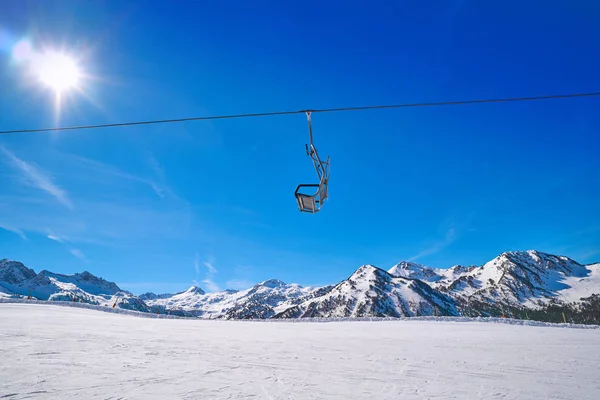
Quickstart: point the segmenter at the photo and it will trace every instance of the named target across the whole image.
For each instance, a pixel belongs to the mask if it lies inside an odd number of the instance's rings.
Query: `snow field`
[[[1,303],[0,308],[0,399],[105,399],[110,398],[141,399],[450,399],[600,399],[600,329],[578,329],[477,322],[441,322],[410,320],[380,322],[280,323],[144,318],[48,304],[17,304]]]

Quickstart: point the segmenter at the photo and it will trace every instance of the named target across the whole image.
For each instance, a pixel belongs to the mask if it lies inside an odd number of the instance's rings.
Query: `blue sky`
[[[0,256],[20,260],[35,269],[67,273],[89,270],[135,292],[184,290],[194,282],[205,289],[242,288],[271,277],[312,286],[338,282],[366,262],[385,268],[406,259],[437,267],[484,263],[504,251],[533,249],[567,255],[583,263],[600,261],[600,97],[536,102],[316,114],[312,120],[319,153],[332,156],[330,199],[318,215],[299,214],[293,194],[296,184],[314,181],[314,170],[304,151],[307,133],[305,116],[299,115],[90,130],[6,135],[0,138]],[[600,49],[599,2],[443,1],[419,2],[246,2],[22,1],[3,0],[0,19],[0,130],[315,108],[600,91]],[[59,49],[76,57],[85,74],[80,91],[65,94],[59,115],[55,111],[54,94],[40,84],[15,57],[15,45],[27,40],[33,50]]]

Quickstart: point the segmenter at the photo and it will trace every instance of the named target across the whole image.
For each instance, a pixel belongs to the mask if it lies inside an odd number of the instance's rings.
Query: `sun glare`
[[[40,81],[52,89],[58,94],[77,87],[81,77],[81,72],[75,60],[67,55],[55,52],[47,52],[38,56],[34,67],[37,75]]]
[[[59,124],[62,110],[66,105],[70,92],[74,92],[85,95],[83,86],[88,77],[83,71],[79,64],[79,59],[62,50],[54,49],[36,50],[28,40],[24,39],[14,45],[12,52],[13,59],[17,65],[22,66],[30,83],[46,87],[54,94],[54,109],[55,125]]]

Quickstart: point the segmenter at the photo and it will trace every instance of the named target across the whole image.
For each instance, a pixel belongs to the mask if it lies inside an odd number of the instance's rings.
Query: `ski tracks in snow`
[[[90,310],[46,305],[0,304],[0,399],[46,399],[67,398],[90,399],[453,399],[562,399],[597,400],[600,396],[600,330],[541,327],[475,322],[398,321],[394,322],[268,323],[137,318],[126,315],[102,313]]]

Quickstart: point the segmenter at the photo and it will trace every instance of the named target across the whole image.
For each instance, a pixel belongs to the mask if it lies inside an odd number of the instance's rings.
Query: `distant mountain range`
[[[569,258],[531,250],[503,253],[482,266],[454,266],[448,269],[435,269],[417,263],[402,261],[387,271],[371,265],[363,265],[348,278],[335,285],[320,287],[305,287],[273,279],[258,283],[249,289],[240,291],[230,290],[214,293],[205,293],[201,288],[193,286],[187,290],[176,294],[161,294],[147,293],[137,296],[120,288],[115,284],[86,272],[72,275],[55,274],[44,270],[37,274],[18,261],[0,260],[0,298],[27,297],[51,301],[74,301],[147,312],[158,312],[190,317],[236,319],[294,318],[315,317],[405,317],[435,315],[502,316],[560,322],[564,320],[583,323],[600,323],[600,263],[583,265]]]
[[[71,275],[57,274],[44,270],[37,274],[33,270],[28,268],[20,262],[3,259],[0,263],[0,298],[21,297],[31,297],[39,300],[58,301],[75,301],[98,305],[115,306],[125,309],[147,312],[151,311],[149,307],[136,296],[129,292],[121,290],[116,284],[97,277],[88,272]]]

